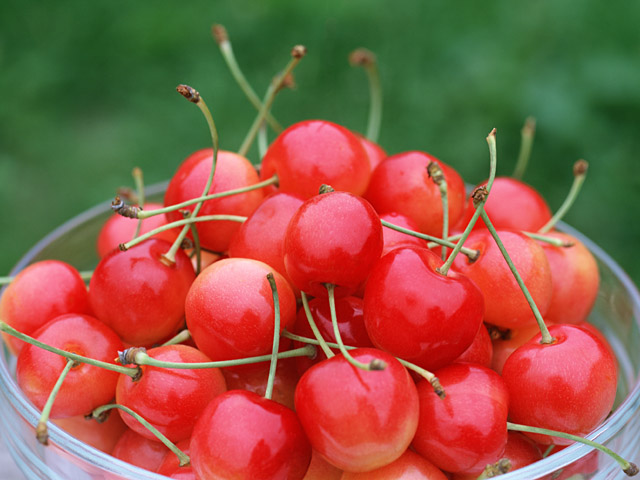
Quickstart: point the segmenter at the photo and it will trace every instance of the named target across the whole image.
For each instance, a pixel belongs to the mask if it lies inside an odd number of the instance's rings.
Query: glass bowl
[[[636,287],[626,274],[603,250],[569,226],[561,225],[560,229],[577,237],[590,249],[597,259],[601,276],[599,295],[589,320],[602,330],[615,350],[619,364],[618,391],[613,413],[589,438],[605,444],[628,460],[640,463],[640,295]],[[45,447],[37,443],[34,432],[40,414],[19,389],[14,378],[15,360],[3,345],[3,353],[0,357],[0,433],[10,454],[27,478],[50,479],[159,479],[166,478],[118,460],[81,442],[54,425],[49,426],[50,445]],[[20,260],[11,273],[15,274],[29,264],[43,259],[58,259],[68,262],[80,270],[91,270],[97,262],[95,247],[96,236],[103,223],[112,214],[106,202],[89,210],[67,222],[45,237]],[[575,444],[538,462],[500,477],[505,480],[525,480],[565,478],[582,473],[593,479],[614,479],[627,477],[610,457],[581,444]],[[147,189],[149,201],[160,200],[166,184],[159,184]]]

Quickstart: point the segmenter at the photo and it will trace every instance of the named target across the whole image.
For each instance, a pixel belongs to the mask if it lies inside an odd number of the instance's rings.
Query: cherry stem
[[[190,223],[189,226],[193,241],[193,251],[195,252],[196,260],[195,272],[196,276],[200,274],[202,267],[201,245],[198,231],[196,227],[195,223]],[[187,218],[191,218],[188,215]],[[201,216],[196,218],[202,218]],[[244,221],[246,220],[246,216]]]
[[[0,276],[0,286],[2,286],[10,284],[16,277],[16,275],[12,275],[14,276]],[[81,277],[85,282],[90,280],[93,274],[93,270],[89,270],[91,271],[80,271],[79,273]]]
[[[167,346],[179,344],[191,338],[191,335],[189,330],[188,329],[184,329],[172,338],[166,342],[160,345],[161,346]]]
[[[534,139],[536,126],[536,122],[535,118],[530,116],[526,118],[524,125],[521,131],[521,142],[520,149],[516,165],[512,177],[519,180],[522,179],[526,170],[530,157]]]
[[[489,148],[490,158],[490,171],[488,180],[486,186],[477,188],[472,195],[475,209],[475,211],[466,227],[449,256],[442,266],[435,270],[446,276],[453,262],[462,249],[464,243],[467,239],[481,214],[484,210],[484,205],[491,189],[495,178],[497,166],[496,129],[494,128],[489,134],[486,139]],[[475,259],[469,257],[472,261],[477,259],[477,255]],[[476,198],[476,191],[480,194]]]
[[[172,229],[176,227],[185,225],[187,226],[195,223],[213,221],[232,221],[240,223],[245,222],[248,217],[232,215],[207,215],[198,217],[189,216],[188,218],[169,223],[156,228],[130,241],[119,246],[120,250],[126,250],[164,231]]]
[[[335,355],[333,351],[329,348],[327,343],[322,336],[319,330],[311,312],[309,307],[308,300],[307,296],[305,292],[301,291],[301,298],[303,306],[304,311],[308,322],[313,333],[319,345],[327,358],[331,358]]]
[[[530,232],[523,231],[522,233],[531,238],[538,241],[547,243],[553,246],[564,248],[572,247],[576,243],[569,241],[565,241],[561,239],[554,237],[539,234]]]
[[[537,322],[542,335],[540,342],[542,344],[549,344],[555,341],[553,337],[551,336],[547,327],[537,306],[523,280],[500,238],[496,230],[485,211],[483,209],[482,214],[482,218],[509,267],[514,277],[525,297],[532,311]]]
[[[507,473],[511,470],[512,466],[511,461],[507,458],[503,458],[492,464],[486,465],[482,473],[475,480],[484,480],[489,478],[493,478],[503,474]]]
[[[411,236],[429,241],[435,246],[438,245],[450,248],[456,247],[456,244],[451,241],[425,234],[402,227],[381,219],[381,225]],[[461,246],[460,251],[464,254],[472,261],[477,260],[480,251]]]
[[[445,398],[446,394],[437,377],[431,372],[410,362],[397,357],[395,357],[404,367],[417,373],[427,380],[433,387],[436,394],[441,398]],[[318,340],[294,334],[284,330],[282,336],[291,340],[309,344],[317,345],[321,344]],[[329,346],[333,348],[340,348],[337,343],[329,342],[324,342]],[[358,348],[354,346],[344,345],[345,350],[352,350]]]
[[[634,476],[639,472],[638,468],[634,463],[629,462],[607,447],[591,440],[575,435],[563,432],[548,429],[516,424],[507,421],[507,426],[508,430],[541,434],[563,438],[587,445],[595,448],[612,457],[621,467],[628,476]]]
[[[133,379],[139,378],[141,373],[140,368],[131,368],[102,361],[69,352],[46,344],[16,330],[4,322],[0,320],[0,331],[4,332],[25,342],[48,351],[62,356],[70,360],[95,366],[127,375]]]
[[[203,191],[202,196],[206,195],[211,187],[216,169],[218,150],[218,134],[216,126],[210,111],[198,92],[191,87],[186,85],[179,85],[177,88],[178,92],[191,102],[196,104],[202,112],[208,124],[211,136],[213,149],[212,164],[208,178]],[[164,264],[175,265],[175,256],[190,228],[188,225],[185,225],[167,253],[163,255]],[[203,205],[203,201],[199,201],[195,206],[191,214],[192,219],[196,217]]]
[[[132,172],[132,176],[133,176],[136,187],[137,194],[138,200],[138,204],[140,208],[144,208],[145,200],[145,196],[143,176],[143,172],[139,167],[135,167]],[[137,223],[133,238],[135,239],[140,233],[142,226],[142,219],[139,219]]]
[[[147,429],[161,442],[177,456],[181,467],[188,466],[190,463],[190,458],[163,434],[140,415],[138,413],[123,405],[117,404],[109,404],[98,407],[91,412],[91,417],[99,421],[99,418],[106,412],[112,409],[118,409],[123,411],[130,415],[134,418]]]
[[[272,292],[274,307],[274,330],[272,351],[268,379],[264,397],[270,400],[272,399],[273,389],[275,380],[278,356],[280,333],[280,329],[281,317],[279,297],[275,280],[273,273],[269,272],[266,277],[269,283]]]
[[[382,117],[383,98],[379,72],[376,57],[371,51],[363,48],[354,50],[349,57],[350,65],[363,67],[367,75],[369,84],[370,104],[366,137],[373,142],[377,142],[379,135]]]
[[[383,360],[375,359],[367,364],[361,362],[352,357],[346,348],[342,340],[337,319],[335,304],[335,293],[334,295],[335,286],[330,283],[324,283],[328,293],[328,297],[333,330],[337,345],[340,351],[347,361],[357,368],[368,371],[383,370],[386,368],[386,364]]]
[[[266,115],[270,110],[275,99],[276,94],[280,91],[293,70],[304,56],[306,53],[306,48],[298,45],[293,47],[291,54],[292,57],[282,73],[274,79],[268,88],[258,113],[238,152],[241,156],[246,156],[256,136],[261,125],[265,120]]]
[[[258,151],[260,160],[261,162],[268,148],[268,141],[266,124],[262,123],[258,132]]]
[[[36,428],[36,437],[39,443],[43,445],[48,445],[48,437],[49,439],[47,424],[55,399],[67,375],[72,368],[79,364],[73,360],[68,360],[65,366],[52,389],[48,398],[44,406]]]
[[[438,186],[441,198],[443,215],[442,238],[447,240],[449,229],[449,219],[448,196],[448,191],[446,179],[441,168],[437,163],[432,161],[427,167],[428,174],[435,184]],[[447,257],[447,250],[445,246],[441,250],[442,260],[445,261]]]
[[[542,455],[542,458],[545,458],[550,455],[555,448],[556,446],[555,444],[550,444]]]
[[[262,103],[258,96],[242,72],[237,62],[226,30],[224,26],[217,24],[212,26],[212,34],[218,45],[225,61],[233,77],[247,98],[259,112],[262,107]],[[275,118],[268,112],[265,117],[266,122],[270,125],[272,129],[278,133],[284,129]]]
[[[206,362],[198,362],[190,363],[161,361],[149,356],[144,348],[140,347],[134,347],[119,353],[119,362],[125,364],[134,364],[140,366],[146,365],[156,367],[178,369],[199,369],[218,368],[250,364],[271,361],[272,354],[230,360]],[[281,359],[306,356],[312,358],[316,355],[316,349],[314,345],[307,345],[299,348],[277,353],[277,358]]]
[[[588,162],[582,159],[575,162],[573,168],[574,179],[569,192],[563,203],[553,216],[544,226],[540,228],[538,232],[543,234],[549,232],[564,216],[573,204],[584,182],[588,168]]]
[[[148,210],[139,210],[135,218],[146,218],[157,215],[163,214],[182,209],[197,203],[209,200],[231,196],[259,189],[270,185],[274,185],[278,183],[278,179],[276,174],[268,179],[252,185],[226,191],[203,195],[200,197],[187,200],[183,202],[158,209]]]

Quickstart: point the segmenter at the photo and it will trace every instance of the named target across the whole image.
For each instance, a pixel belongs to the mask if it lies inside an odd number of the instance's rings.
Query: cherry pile
[[[145,202],[140,171],[135,172],[138,194],[113,200],[114,215],[105,223],[96,241],[101,260],[90,275],[89,289],[73,266],[52,259],[31,265],[14,277],[0,298],[0,327],[8,348],[17,355],[17,384],[43,415],[35,433],[46,444],[48,418],[86,442],[125,461],[176,479],[481,479],[528,465],[560,450],[594,430],[610,414],[616,393],[617,363],[607,339],[586,320],[598,294],[599,276],[595,259],[579,240],[553,228],[558,219],[538,192],[515,177],[495,177],[495,129],[488,137],[491,162],[489,177],[469,194],[457,170],[426,152],[410,151],[389,155],[375,142],[375,121],[368,138],[327,120],[305,120],[283,129],[264,152],[259,170],[245,157],[256,135],[264,141],[266,124],[279,129],[268,108],[305,51],[297,46],[287,70],[275,79],[264,102],[256,99],[259,115],[239,153],[219,149],[215,124],[198,92],[184,85],[177,90],[202,110],[211,129],[213,148],[198,150],[182,162],[167,186],[163,205]],[[597,471],[595,452],[553,478]],[[631,475],[638,469],[600,445]],[[576,183],[583,180],[587,165],[576,163]],[[224,31],[217,29],[218,41],[230,51]]]

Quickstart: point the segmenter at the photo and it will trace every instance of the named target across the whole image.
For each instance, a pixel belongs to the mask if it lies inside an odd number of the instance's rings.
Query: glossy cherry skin
[[[0,298],[0,319],[20,332],[30,335],[40,327],[54,318],[67,313],[91,314],[87,291],[85,284],[77,270],[67,263],[56,260],[44,260],[30,265],[20,272],[6,288]],[[17,355],[25,343],[3,332],[3,337],[10,350]]]
[[[152,440],[140,435],[133,430],[127,429],[115,446],[111,455],[114,457],[123,461],[150,471],[155,473],[168,453],[173,453],[161,442]]]
[[[510,355],[518,348],[540,333],[540,330],[537,324],[525,327],[509,330],[504,337],[500,337],[493,340],[493,354],[491,364],[492,369],[501,375],[504,364]],[[551,324],[550,322],[545,322],[548,328]]]
[[[447,480],[447,478],[441,470],[425,458],[410,450],[406,450],[397,460],[387,465],[368,472],[360,473],[345,472],[340,480]]]
[[[593,255],[577,238],[561,232],[551,232],[546,235],[574,244],[570,247],[555,247],[547,243],[541,244],[549,262],[552,279],[553,291],[550,305],[544,318],[555,323],[564,323],[579,324],[585,321],[596,300],[599,288],[599,273],[597,263]]]
[[[518,328],[535,324],[535,318],[527,301],[493,238],[487,229],[472,232],[465,243],[465,247],[480,250],[480,257],[471,263],[466,256],[460,255],[454,260],[453,269],[471,278],[482,291],[485,301],[485,322],[505,328]],[[551,274],[548,262],[541,246],[535,241],[520,232],[499,229],[498,234],[543,317],[550,304],[552,293]]]
[[[422,247],[404,247],[393,250],[379,260],[372,271],[366,285],[364,299],[364,316],[366,329],[374,345],[395,355],[429,370],[440,368],[450,363],[460,355],[471,345],[482,323],[484,301],[480,291],[471,280],[463,275],[452,272],[445,276],[435,271],[443,262],[434,252]]]
[[[84,414],[79,416],[57,419],[52,422],[74,437],[91,446],[108,454],[111,454],[116,444],[120,438],[128,428],[121,418],[117,413],[112,411],[106,420],[101,423],[93,419],[87,419]]]
[[[507,440],[507,417],[509,406],[509,394],[500,376],[491,370],[482,366],[468,363],[455,363],[434,372],[439,379],[446,394],[445,398],[438,397],[429,382],[422,380],[417,386],[420,403],[420,419],[413,443],[415,450],[443,470],[455,473],[480,473],[486,465],[497,462],[503,455]]]
[[[234,359],[267,354],[272,350],[275,320],[273,297],[266,275],[273,272],[278,292],[281,316],[280,329],[291,328],[295,320],[296,310],[296,301],[292,290],[287,281],[271,267],[264,263],[256,260],[237,258],[229,258],[214,263],[201,272],[191,288],[186,299],[186,315],[187,325],[198,348],[214,361]]]
[[[287,228],[292,217],[303,203],[303,199],[298,195],[287,193],[276,193],[265,199],[240,227],[232,239],[229,248],[229,257],[248,258],[259,260],[271,266],[288,280],[284,263],[285,239]]]
[[[202,196],[212,165],[212,149],[203,149],[191,154],[180,166],[171,179],[166,191],[164,201],[165,207]],[[258,175],[253,165],[244,157],[232,152],[218,151],[217,163],[212,185],[208,193],[216,193],[249,186],[259,182]],[[199,216],[222,214],[249,216],[264,199],[264,191],[259,189],[243,193],[206,201],[199,212]],[[195,224],[202,247],[218,252],[225,252],[233,235],[241,225],[237,222],[227,221],[213,221]],[[176,211],[166,214],[168,221],[175,221],[184,218],[180,212]],[[184,208],[191,211],[196,207],[192,205]]]
[[[475,363],[491,369],[491,363],[493,356],[493,345],[487,329],[485,325],[482,323],[472,343],[460,356],[455,359],[455,362]]]
[[[174,443],[189,438],[196,421],[211,400],[227,390],[225,380],[220,370],[216,368],[204,369],[177,369],[148,366],[142,366],[142,376],[137,382],[125,375],[120,375],[116,390],[116,401],[138,413]],[[161,361],[187,363],[210,362],[209,358],[197,349],[183,345],[172,345],[154,348],[147,351],[148,356]],[[121,410],[120,414],[129,427],[140,434],[154,440],[155,436],[135,419]]]
[[[210,480],[227,479],[265,480],[269,479],[298,480],[303,478],[310,462],[311,448],[296,414],[290,409],[278,403],[244,390],[231,390],[219,396],[210,403],[196,424],[191,441],[191,462],[198,477]]]
[[[42,342],[69,352],[111,363],[117,356],[117,352],[123,348],[122,343],[115,332],[98,320],[87,315],[67,314],[55,318],[33,333],[33,337]],[[62,418],[91,413],[94,408],[110,402],[114,395],[119,373],[82,363],[72,368],[68,373],[61,387],[51,410],[50,418]],[[40,411],[43,408],[54,385],[67,363],[67,359],[61,356],[32,345],[28,344],[23,347],[17,361],[16,374],[18,384],[24,393]]]
[[[307,199],[317,194],[321,184],[331,185],[334,189],[362,195],[367,187],[371,173],[368,155],[357,136],[347,129],[334,123],[322,120],[307,120],[291,125],[277,137],[269,147],[264,157],[260,175],[261,180],[269,179],[274,173],[278,175],[280,191],[297,194]]]
[[[342,340],[345,345],[357,347],[374,347],[368,336],[364,323],[363,308],[363,300],[356,297],[350,296],[336,299],[335,304],[337,321]],[[313,298],[309,303],[309,309],[321,335],[328,342],[336,343],[330,312],[330,306],[327,298]],[[295,334],[309,338],[315,338],[303,307],[298,310],[294,332]],[[309,367],[327,358],[324,353],[319,347],[315,358],[297,357],[295,361],[300,374],[304,373]],[[304,345],[300,342],[294,342],[295,349]],[[334,349],[334,353],[338,353],[338,349]]]
[[[379,350],[363,348],[350,351],[359,362],[368,363],[373,359],[382,359],[388,366],[382,371],[365,371],[353,366],[340,354],[313,366],[302,376],[296,389],[295,398],[296,411],[312,446],[332,464],[346,471],[360,472],[372,470],[388,464],[400,457],[412,440],[418,421],[418,400],[415,385],[405,368],[392,356]]]
[[[285,266],[289,277],[297,288],[314,296],[327,296],[325,283],[334,284],[336,297],[351,295],[366,280],[370,270],[381,254],[383,243],[382,227],[378,215],[369,203],[361,197],[345,192],[337,191],[318,195],[306,201],[298,210],[291,220],[287,230],[285,244]]]
[[[137,228],[138,220],[125,217],[114,213],[103,225],[98,234],[96,245],[98,255],[102,258],[111,251],[118,248],[119,244],[128,242],[133,239]],[[164,214],[160,214],[143,219],[139,234],[142,235],[166,224],[166,219]],[[172,229],[161,232],[153,237],[160,238],[172,243],[179,233],[180,229]],[[153,210],[163,208],[163,205],[156,203],[147,203],[144,210]]]
[[[550,344],[542,344],[538,335],[513,352],[504,364],[502,375],[510,395],[510,418],[512,422],[585,436],[603,421],[610,411],[615,398],[617,381],[617,365],[609,350],[594,334],[579,326],[569,325],[554,325],[548,328],[555,341]],[[526,434],[539,443],[565,445],[572,441],[543,435]]]
[[[99,262],[91,278],[89,298],[91,306],[97,317],[115,330],[125,342],[132,345],[147,346],[165,338],[176,332],[184,318],[184,304],[187,293],[195,278],[195,274],[190,260],[181,250],[177,252],[175,265],[168,266],[161,262],[161,256],[167,252],[171,246],[168,242],[158,239],[150,239],[125,251],[114,250]]]
[[[376,143],[357,133],[356,134],[357,138],[359,139],[366,152],[369,162],[371,172],[387,157],[387,153],[381,146]]]
[[[465,188],[463,180],[457,172],[452,168],[428,153],[416,151],[410,151],[389,156],[379,164],[373,173],[365,198],[369,200],[379,214],[395,212],[405,215],[417,223],[420,232],[436,236],[442,236],[443,209],[439,188],[428,175],[427,167],[430,162],[434,161],[442,168],[447,182],[449,209],[449,224],[454,226],[462,214],[465,200]]]
[[[549,207],[540,193],[522,181],[509,177],[496,177],[489,195],[484,207],[492,223],[496,229],[519,230],[530,232],[536,232],[550,220],[552,215]],[[457,228],[462,232],[475,212],[473,201],[470,197],[467,202],[465,211]],[[477,229],[487,228],[480,218],[473,228]],[[477,186],[485,186],[486,181]]]

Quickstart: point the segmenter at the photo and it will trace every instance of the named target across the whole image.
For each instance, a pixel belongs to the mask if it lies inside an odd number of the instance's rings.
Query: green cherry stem
[[[202,268],[201,261],[202,261],[200,240],[198,231],[196,227],[195,223],[190,223],[189,226],[193,241],[193,251],[195,252],[196,260],[196,265],[195,272],[196,276],[200,274]],[[191,218],[188,214],[186,218]],[[196,218],[202,218],[201,216]],[[244,221],[246,220],[246,216]]]
[[[482,218],[509,267],[515,279],[523,293],[532,311],[537,322],[542,335],[540,342],[542,344],[549,344],[554,342],[554,338],[550,334],[548,329],[536,304],[517,269],[500,238],[496,230],[485,211],[483,209],[482,214]]]
[[[270,400],[272,399],[274,384],[275,380],[278,356],[280,333],[280,329],[281,317],[279,297],[275,280],[273,273],[269,272],[266,276],[272,292],[274,307],[274,330],[272,351],[269,371],[267,383],[264,397]]]
[[[516,424],[507,421],[507,426],[508,430],[541,434],[554,436],[570,440],[596,448],[614,459],[628,476],[634,476],[639,472],[638,468],[634,463],[629,462],[607,447],[591,440],[575,435],[563,432],[548,429]]]
[[[138,379],[141,373],[139,368],[131,368],[102,361],[69,352],[46,344],[16,330],[4,322],[0,320],[0,331],[4,332],[21,340],[50,352],[60,355],[70,360],[95,366],[127,375],[133,379]]]
[[[36,428],[36,437],[39,443],[43,445],[48,445],[48,437],[49,439],[47,424],[55,399],[68,373],[73,367],[79,364],[73,360],[68,360],[67,363],[56,381],[44,406]]]
[[[259,112],[262,107],[262,103],[255,91],[247,80],[240,68],[237,62],[225,27],[218,24],[212,25],[212,34],[218,45],[225,61],[230,71],[236,82],[244,93],[247,98]],[[284,129],[273,116],[268,112],[265,117],[266,122],[270,125],[272,129],[278,133]]]
[[[574,179],[569,192],[562,205],[549,221],[544,226],[539,229],[538,233],[544,234],[550,231],[563,217],[573,204],[584,182],[588,168],[588,162],[582,159],[575,162],[573,168]]]
[[[140,366],[146,365],[156,367],[178,369],[199,369],[218,368],[271,361],[272,354],[244,358],[232,360],[186,363],[161,361],[149,356],[143,347],[133,347],[119,353],[119,361],[123,364],[132,364]],[[307,345],[304,347],[277,353],[278,360],[279,359],[307,356],[311,358],[315,355],[316,349],[314,345]]]
[[[143,209],[145,202],[145,194],[143,176],[143,172],[139,167],[135,167],[132,172],[132,176],[133,176],[136,187],[137,195],[138,199],[138,203]],[[136,238],[140,233],[142,225],[142,219],[139,219],[137,223],[133,238]]]
[[[187,99],[198,106],[204,115],[209,127],[213,147],[212,166],[207,181],[203,190],[202,196],[206,195],[211,187],[216,169],[218,149],[218,134],[216,126],[210,111],[198,92],[190,86],[184,85],[179,85],[176,90]],[[167,253],[161,257],[163,262],[168,265],[174,265],[176,254],[191,226],[185,225]],[[199,201],[195,206],[190,216],[195,219],[203,205],[203,201]]]
[[[497,164],[496,129],[494,128],[489,134],[486,139],[489,147],[490,157],[490,171],[488,180],[486,186],[476,188],[472,195],[475,211],[469,222],[449,256],[442,266],[437,269],[438,272],[446,276],[456,257],[462,249],[464,243],[470,234],[474,226],[484,209],[484,205],[486,201],[495,179]]]
[[[378,359],[373,360],[367,364],[361,362],[352,357],[346,348],[342,340],[337,320],[335,305],[335,297],[334,292],[335,288],[334,284],[326,283],[325,286],[327,290],[333,330],[337,345],[345,359],[354,366],[363,370],[371,371],[376,370],[384,370],[386,366],[385,362]]]
[[[258,134],[258,150],[260,161],[261,162],[265,155],[268,148],[268,140],[266,124],[262,123],[259,129]]]
[[[553,246],[565,248],[571,247],[576,243],[569,241],[565,241],[561,239],[540,234],[536,233],[528,232],[523,231],[522,233],[531,238],[535,240],[547,243]]]
[[[281,74],[276,77],[269,87],[258,113],[238,152],[241,156],[246,156],[257,134],[261,124],[264,122],[266,114],[269,112],[275,99],[276,94],[280,91],[293,70],[304,56],[306,53],[306,47],[299,45],[295,45],[291,52],[291,59]]]
[[[157,215],[163,214],[182,209],[195,204],[209,200],[231,196],[255,190],[271,185],[277,185],[278,179],[276,174],[268,179],[252,185],[226,191],[209,194],[196,198],[187,200],[183,202],[158,209],[148,210],[138,210],[136,213],[134,218],[146,218]]]
[[[327,343],[322,336],[319,330],[311,312],[309,306],[308,302],[308,298],[305,292],[301,291],[301,298],[306,318],[315,337],[318,345],[320,346],[327,358],[331,358],[335,355],[333,351],[329,348]]]
[[[512,177],[519,180],[523,178],[525,172],[530,158],[534,137],[535,135],[536,121],[534,117],[527,117],[521,132],[521,142],[519,154],[515,168]]]
[[[432,161],[427,167],[428,174],[433,181],[438,187],[440,192],[443,216],[442,238],[447,240],[449,229],[449,219],[448,196],[448,191],[446,179],[441,168],[437,163]],[[446,247],[443,247],[441,252],[443,261],[445,261],[447,257],[447,251]]]
[[[366,137],[373,142],[377,142],[379,135],[382,117],[383,98],[379,72],[376,57],[371,51],[363,48],[355,49],[350,55],[349,60],[352,66],[362,66],[366,72],[369,83],[370,105]]]
[[[550,444],[542,455],[542,458],[545,458],[550,455],[555,448],[556,446],[555,444]]]
[[[188,329],[184,329],[172,338],[166,342],[160,345],[161,346],[166,346],[179,344],[191,338],[191,335],[189,330]]]
[[[163,434],[140,415],[136,412],[125,406],[118,404],[109,404],[98,407],[91,412],[91,417],[97,420],[106,412],[112,409],[118,409],[123,411],[130,415],[146,428],[161,442],[175,454],[180,460],[179,466],[188,466],[190,463],[190,458]]]
[[[436,246],[438,245],[450,248],[456,247],[456,244],[448,240],[436,237],[411,230],[394,224],[384,220],[381,220],[381,224],[384,226],[408,235],[418,238],[426,240]],[[471,249],[461,246],[459,250],[471,260],[476,260],[479,254],[478,250]]]

